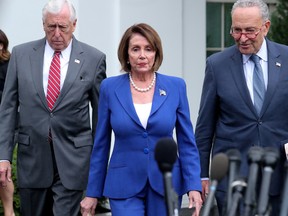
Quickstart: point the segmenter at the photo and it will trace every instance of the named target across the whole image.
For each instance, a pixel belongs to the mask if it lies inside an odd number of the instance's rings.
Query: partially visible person
[[[128,28],[121,39],[118,50],[118,57],[125,74],[108,78],[102,82],[100,90],[99,117],[90,165],[89,178],[86,196],[81,203],[82,215],[86,216],[90,214],[94,215],[99,198],[104,196],[109,198],[112,215],[121,216],[127,215],[144,216],[167,215],[165,204],[163,178],[154,157],[154,152],[157,141],[164,137],[173,137],[173,132],[175,128],[179,153],[172,172],[173,185],[179,197],[179,204],[181,204],[182,195],[188,193],[189,197],[189,207],[195,206],[196,210],[193,215],[198,215],[202,204],[200,192],[201,188],[199,156],[194,137],[190,116],[185,84],[184,80],[157,72],[163,60],[163,54],[161,41],[157,32],[149,25],[141,23]],[[112,130],[115,135],[114,147],[109,166],[108,164]]]
[[[266,3],[261,0],[239,0],[234,3],[231,13],[232,18],[231,35],[235,41],[235,45],[207,58],[205,76],[199,113],[195,131],[196,142],[200,153],[203,195],[209,191],[209,181],[204,178],[209,177],[210,154],[214,155],[234,148],[239,150],[243,156],[239,176],[247,177],[249,169],[247,154],[251,146],[272,147],[279,149],[281,156],[272,178],[269,201],[272,207],[271,215],[278,215],[280,211],[281,193],[283,186],[283,181],[285,153],[283,145],[288,142],[288,103],[287,99],[288,91],[287,85],[288,71],[288,47],[271,41],[266,38],[270,27],[269,11]],[[220,215],[224,215],[223,208],[225,204],[227,186],[227,177],[219,185],[216,193],[217,205],[219,209]],[[257,77],[256,72],[261,70],[253,72],[255,67],[263,69],[259,76],[262,82],[253,84]],[[260,59],[261,68],[254,61],[254,57]],[[259,91],[261,85],[263,90]]]
[[[9,41],[5,33],[0,29],[0,104],[1,102],[2,94],[3,92],[6,75],[9,61],[10,57],[10,53],[8,49],[9,43]]]
[[[10,57],[10,53],[8,49],[9,43],[9,41],[5,33],[0,29],[0,103],[1,105],[2,92],[3,92],[6,75],[9,61]],[[4,212],[4,216],[13,216],[14,214],[13,201],[14,189],[14,185],[11,177],[8,180],[7,186],[1,186],[0,189],[0,198],[3,206]]]
[[[14,190],[14,186],[13,182],[11,178],[9,178],[6,186],[1,186],[0,191],[0,196],[4,211],[4,216],[12,216],[16,215],[14,213],[13,200]]]
[[[101,81],[106,77],[106,64],[105,55],[97,49],[79,41],[73,35],[77,21],[75,9],[69,0],[50,0],[44,7],[42,11],[42,18],[45,37],[39,40],[26,43],[13,48],[8,68],[0,111],[0,184],[5,187],[11,177],[11,163],[14,144],[13,140],[16,125],[19,125],[17,162],[18,184],[21,204],[20,208],[21,216],[78,216],[80,208],[79,204],[83,195],[83,190],[87,187],[90,156],[92,149],[97,119],[99,89]],[[90,113],[90,104],[93,109]]]

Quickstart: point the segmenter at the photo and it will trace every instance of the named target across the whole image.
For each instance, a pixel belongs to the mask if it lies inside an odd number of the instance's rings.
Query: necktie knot
[[[62,51],[55,51],[54,53],[54,57],[55,55],[60,56],[61,52]]]
[[[254,54],[252,55],[250,56],[252,57],[250,57],[252,61],[256,64],[260,64],[260,57]]]

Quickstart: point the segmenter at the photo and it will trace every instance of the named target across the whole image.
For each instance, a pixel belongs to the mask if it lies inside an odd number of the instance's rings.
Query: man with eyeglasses
[[[46,37],[39,40],[27,43],[14,47],[12,53],[8,69],[0,110],[0,183],[4,188],[11,175],[11,167],[10,163],[12,159],[14,130],[17,119],[17,112],[19,108],[19,124],[17,169],[18,175],[17,180],[21,203],[21,216],[78,216],[82,197],[87,184],[90,156],[92,149],[97,118],[100,82],[106,77],[106,55],[97,49],[79,41],[73,35],[77,21],[75,9],[69,0],[49,0],[42,10],[43,27]],[[90,104],[93,109],[90,113]]]
[[[266,38],[270,25],[268,6],[261,0],[239,0],[234,3],[231,13],[232,23],[230,33],[237,44],[207,58],[205,75],[199,112],[195,132],[196,142],[200,153],[203,196],[209,192],[209,177],[210,157],[220,152],[226,152],[230,149],[239,149],[242,158],[239,176],[247,177],[249,169],[247,158],[248,151],[252,146],[273,147],[280,151],[280,159],[273,173],[269,201],[272,207],[271,215],[279,215],[281,191],[283,187],[284,161],[285,157],[284,144],[288,142],[288,47],[272,42]],[[226,195],[228,187],[227,177],[217,186],[216,199],[220,215],[225,215]],[[258,62],[254,63],[254,58],[259,60],[261,67]]]

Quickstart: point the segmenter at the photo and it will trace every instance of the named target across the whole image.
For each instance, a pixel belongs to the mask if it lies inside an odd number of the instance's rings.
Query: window
[[[230,17],[231,9],[234,3],[220,3],[208,2],[206,6],[206,43],[207,48],[206,53],[207,57],[212,54],[221,51],[226,47],[228,47],[235,43],[234,42],[233,38],[231,37],[229,33],[231,25],[231,15]]]

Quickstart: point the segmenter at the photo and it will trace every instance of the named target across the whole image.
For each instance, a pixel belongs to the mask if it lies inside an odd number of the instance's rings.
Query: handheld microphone
[[[210,215],[210,211],[213,204],[213,201],[214,197],[217,187],[218,183],[226,174],[228,169],[228,165],[229,163],[227,155],[223,153],[218,153],[212,158],[211,167],[211,180],[209,192],[207,199],[206,199],[204,207],[202,216],[208,216]]]
[[[277,149],[275,148],[270,147],[266,147],[265,149],[264,147],[264,153],[262,161],[263,167],[263,175],[261,184],[261,188],[258,203],[258,215],[261,216],[267,215],[266,214],[268,210],[269,194],[269,193],[271,178],[271,177],[276,165],[279,158],[279,153]]]
[[[248,164],[250,164],[248,180],[247,187],[245,194],[244,205],[244,214],[245,216],[249,216],[253,215],[252,212],[254,209],[256,205],[256,187],[258,176],[259,171],[259,167],[261,163],[263,154],[263,149],[258,146],[254,146],[249,149],[248,154]]]
[[[243,198],[247,185],[246,180],[242,178],[240,179],[238,179],[232,182],[231,187],[233,192],[231,200],[231,206],[229,206],[229,210],[227,215],[230,216],[235,216],[239,208],[239,203],[242,198]]]
[[[173,139],[171,138],[162,138],[156,143],[155,152],[155,160],[157,161],[160,171],[163,173],[165,197],[167,211],[167,215],[170,216],[178,216],[178,196],[174,190],[173,188],[172,181],[172,174],[173,164],[175,163],[177,156],[177,145]]]
[[[287,216],[288,214],[288,161],[286,161],[285,164],[286,177],[285,179],[284,188],[282,196],[282,201],[280,209],[280,215],[278,216]]]
[[[229,212],[229,208],[231,207],[232,199],[232,184],[237,177],[238,179],[238,175],[241,162],[241,155],[239,150],[235,149],[231,149],[226,152],[229,160],[229,166],[228,175],[229,173],[228,180],[227,198],[226,207],[226,212]]]

